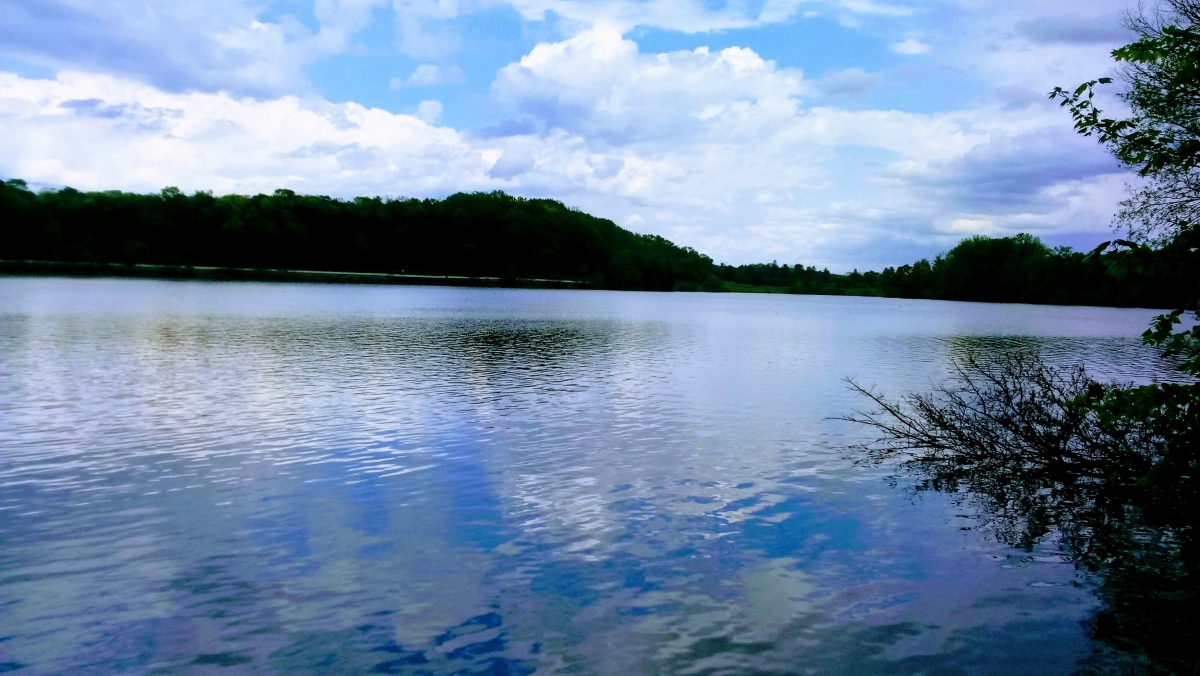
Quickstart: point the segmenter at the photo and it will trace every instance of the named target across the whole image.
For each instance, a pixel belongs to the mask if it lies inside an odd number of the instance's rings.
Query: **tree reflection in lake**
[[[1099,577],[1098,593],[1105,605],[1092,622],[1092,635],[1120,651],[1121,667],[1152,673],[1200,673],[1200,652],[1195,611],[1198,560],[1195,527],[1197,506],[1195,411],[1187,405],[1194,384],[1169,384],[1143,388],[1104,384],[1092,379],[1082,366],[1052,366],[1028,348],[994,351],[968,350],[954,359],[950,378],[930,394],[913,394],[896,401],[851,381],[851,386],[874,403],[874,409],[845,418],[877,429],[881,438],[861,449],[866,463],[899,463],[899,475],[892,480],[915,479],[913,490],[949,493],[1001,542],[1030,552],[1038,542],[1053,542],[1079,567]]]

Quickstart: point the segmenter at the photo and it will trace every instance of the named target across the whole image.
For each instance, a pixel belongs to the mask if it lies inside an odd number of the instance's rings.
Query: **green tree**
[[[964,240],[936,262],[933,270],[938,281],[937,297],[955,300],[968,300],[992,302],[1016,302],[1033,303],[1044,302],[1049,293],[1045,285],[1049,280],[1053,253],[1037,238],[1027,234],[1020,234],[1013,237],[995,238],[976,236]]]
[[[1070,92],[1058,87],[1049,95],[1069,108],[1079,133],[1096,137],[1124,164],[1134,169],[1144,181],[1123,204],[1117,220],[1136,240],[1163,243],[1192,228],[1200,217],[1200,39],[1200,3],[1196,0],[1166,0],[1156,12],[1130,15],[1126,24],[1140,36],[1137,40],[1111,52],[1119,67],[1118,77],[1127,87],[1116,96],[1129,106],[1130,116],[1122,118],[1105,117],[1095,102],[1096,86],[1114,84],[1113,78],[1100,78],[1081,84]]]
[[[113,191],[84,193],[70,188],[32,193],[20,179],[0,183],[0,260],[152,264],[357,272],[409,273],[495,277],[514,283],[519,278],[565,279],[612,288],[659,290],[700,286],[713,271],[712,260],[692,249],[678,246],[660,237],[636,234],[552,200],[519,198],[499,192],[452,195],[443,200],[360,198],[347,201],[277,189],[272,194],[215,196],[201,191],[190,196],[170,187],[149,195]]]
[[[1070,92],[1058,87],[1049,94],[1070,110],[1078,132],[1096,137],[1124,164],[1134,169],[1144,181],[1123,204],[1115,223],[1127,231],[1130,239],[1103,243],[1096,252],[1113,245],[1126,246],[1136,254],[1130,258],[1135,266],[1146,259],[1149,244],[1167,251],[1166,260],[1174,264],[1174,278],[1186,287],[1187,299],[1177,311],[1157,317],[1143,337],[1148,343],[1164,347],[1165,355],[1181,358],[1181,371],[1200,377],[1200,324],[1180,333],[1174,330],[1189,309],[1199,321],[1195,282],[1200,244],[1200,81],[1200,0],[1165,0],[1155,11],[1129,15],[1126,25],[1138,34],[1138,39],[1111,52],[1120,67],[1119,78],[1127,87],[1117,96],[1129,106],[1128,118],[1106,118],[1095,103],[1095,87],[1114,83],[1109,77],[1083,83]]]
[[[880,431],[881,439],[866,449],[869,459],[897,461],[902,470],[919,474],[918,490],[939,490],[975,505],[998,539],[1026,549],[1051,535],[1080,567],[1101,576],[1098,592],[1106,607],[1093,619],[1093,636],[1131,655],[1121,671],[1194,674],[1200,661],[1200,621],[1193,610],[1200,591],[1200,541],[1195,528],[1200,502],[1200,328],[1179,329],[1189,310],[1196,320],[1200,208],[1200,0],[1166,0],[1156,12],[1131,15],[1127,23],[1138,39],[1112,52],[1125,88],[1117,95],[1128,107],[1128,117],[1105,117],[1096,104],[1096,87],[1115,83],[1105,77],[1050,94],[1070,110],[1078,132],[1095,138],[1141,177],[1114,220],[1130,237],[1101,245],[1079,265],[1092,263],[1114,244],[1123,249],[1104,258],[1116,279],[1130,280],[1149,269],[1173,286],[1180,308],[1155,319],[1142,338],[1176,361],[1182,382],[1133,386],[1093,381],[1081,368],[1066,369],[1045,365],[1036,354],[996,350],[994,346],[960,356],[951,379],[931,395],[912,395],[895,402],[858,387],[876,409],[849,418]],[[1032,238],[1010,243],[1030,254],[1006,258],[1036,266],[1055,257]],[[978,253],[988,242],[967,240],[955,253]],[[949,275],[949,256],[933,268]],[[1057,259],[1075,261],[1070,252],[1058,252]]]

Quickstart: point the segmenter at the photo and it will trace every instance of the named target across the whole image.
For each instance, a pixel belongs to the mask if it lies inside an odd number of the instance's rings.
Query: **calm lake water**
[[[914,496],[884,468],[860,467],[849,449],[866,431],[831,419],[864,405],[843,383],[847,376],[894,394],[931,388],[956,352],[1003,344],[1032,346],[1057,362],[1083,361],[1104,379],[1143,380],[1167,373],[1137,338],[1154,312],[858,298],[0,278],[0,673],[569,674],[747,674],[1072,673],[1098,649],[1085,626],[1096,605],[1091,582],[1047,546],[1028,554],[994,543],[942,495]]]

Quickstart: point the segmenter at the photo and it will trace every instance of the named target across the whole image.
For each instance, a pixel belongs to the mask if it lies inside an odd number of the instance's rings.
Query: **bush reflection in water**
[[[1093,381],[1083,366],[1050,366],[1032,349],[976,342],[955,354],[951,378],[929,394],[912,394],[896,402],[851,381],[851,387],[872,401],[875,409],[846,418],[873,427],[882,437],[864,448],[868,463],[892,465],[897,460],[915,492],[948,492],[1001,542],[1030,552],[1041,541],[1052,541],[1078,566],[1098,575],[1104,608],[1093,618],[1092,635],[1124,652],[1124,667],[1163,673],[1194,673],[1200,664],[1196,613],[1197,565],[1195,522],[1200,506],[1194,472],[1195,440],[1175,429],[1195,430],[1195,411],[1171,409],[1170,393],[1191,384],[1165,384],[1166,401],[1154,402],[1170,414],[1133,419],[1109,413],[1122,397],[1145,395],[1133,389]]]

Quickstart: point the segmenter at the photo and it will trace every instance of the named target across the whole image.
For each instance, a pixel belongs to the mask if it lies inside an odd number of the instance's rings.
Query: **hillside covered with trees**
[[[278,190],[271,195],[217,197],[202,191],[189,196],[170,187],[155,195],[118,192],[29,191],[22,180],[10,180],[0,186],[0,259],[365,272],[579,280],[591,286],[616,289],[671,290],[681,283],[702,283],[712,268],[711,260],[691,249],[679,247],[660,237],[636,234],[552,200],[524,199],[499,192],[452,195],[443,200],[360,198],[348,201]]]
[[[530,279],[569,280],[591,288],[642,290],[724,291],[877,296],[993,302],[1167,307],[1197,294],[1196,281],[1180,274],[1180,260],[1196,255],[1182,245],[1090,255],[1064,248],[1051,249],[1031,235],[998,238],[970,237],[937,258],[875,272],[837,274],[812,267],[771,264],[716,265],[709,257],[656,236],[636,234],[552,200],[518,198],[501,192],[456,194],[440,200],[361,198],[342,200],[278,190],[270,195],[216,197],[203,191],[188,195],[170,187],[157,194],[63,190],[34,192],[15,179],[0,184],[0,262],[0,272],[31,272],[11,261],[171,266],[486,277],[513,284]]]

